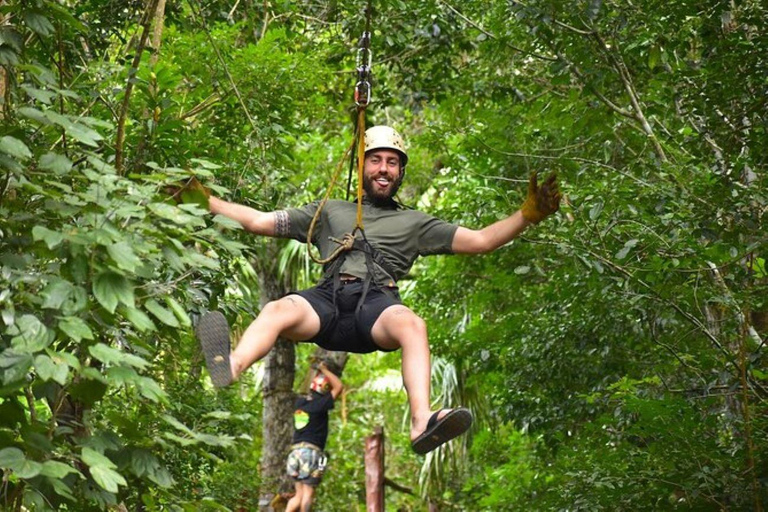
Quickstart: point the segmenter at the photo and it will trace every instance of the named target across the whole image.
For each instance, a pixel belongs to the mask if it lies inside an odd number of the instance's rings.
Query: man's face
[[[393,197],[399,188],[402,181],[400,154],[392,150],[375,150],[368,153],[365,157],[363,179],[363,187],[367,196],[375,203],[385,203]]]

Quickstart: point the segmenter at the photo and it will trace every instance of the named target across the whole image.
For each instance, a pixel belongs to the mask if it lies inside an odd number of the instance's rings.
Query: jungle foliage
[[[398,353],[349,357],[344,376],[347,393],[332,415],[330,469],[317,495],[317,510],[364,510],[363,441],[377,425],[386,425],[388,478],[401,487],[388,490],[387,507],[395,510],[565,510],[763,510],[768,499],[768,377],[765,341],[768,334],[768,181],[768,8],[761,1],[513,1],[373,0],[373,103],[367,108],[368,124],[392,124],[406,136],[411,161],[399,201],[470,228],[483,227],[517,210],[530,172],[557,172],[566,199],[559,213],[490,255],[422,258],[399,286],[407,302],[430,326],[435,402],[470,405],[478,418],[472,434],[423,459],[410,453]],[[200,313],[218,307],[240,331],[258,311],[271,282],[288,289],[306,286],[319,274],[299,244],[253,238],[229,220],[209,215],[203,204],[175,204],[165,190],[193,174],[221,196],[265,211],[304,204],[325,192],[332,171],[352,137],[355,46],[365,24],[365,2],[131,1],[10,0],[0,5],[0,469],[0,508],[8,510],[256,510],[268,490],[262,479],[264,395],[259,366],[229,390],[214,392],[206,378],[192,328]],[[296,380],[306,371],[311,347],[298,346]],[[334,196],[344,198],[345,179]]]

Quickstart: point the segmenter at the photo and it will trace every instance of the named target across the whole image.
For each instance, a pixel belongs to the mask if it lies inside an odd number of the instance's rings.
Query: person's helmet
[[[397,151],[400,155],[401,159],[401,167],[405,167],[408,159],[403,139],[397,131],[388,126],[379,125],[367,129],[365,133],[365,154],[372,150],[381,149],[389,149]]]
[[[317,393],[321,394],[325,394],[329,392],[331,387],[329,379],[322,373],[318,373],[313,379],[310,384],[310,390]]]

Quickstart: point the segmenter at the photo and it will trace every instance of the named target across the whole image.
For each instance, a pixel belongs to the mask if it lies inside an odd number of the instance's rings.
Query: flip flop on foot
[[[232,383],[233,379],[230,363],[230,344],[228,323],[223,314],[217,311],[212,311],[205,314],[198,323],[196,331],[211,379],[215,387],[224,387]]]
[[[473,418],[471,413],[467,408],[459,407],[451,410],[438,420],[439,414],[443,409],[433,413],[428,422],[426,430],[420,435],[412,441],[412,449],[418,454],[425,454],[435,449],[441,445],[462,434],[468,430],[472,422]]]

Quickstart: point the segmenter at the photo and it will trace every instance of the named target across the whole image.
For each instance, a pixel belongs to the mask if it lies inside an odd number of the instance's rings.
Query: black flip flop
[[[471,425],[473,418],[471,413],[467,408],[459,407],[451,410],[442,418],[438,420],[438,416],[442,409],[432,414],[428,422],[426,430],[412,442],[412,449],[418,454],[425,454],[433,450],[467,431]]]
[[[230,344],[228,323],[223,314],[217,311],[212,311],[205,314],[198,323],[196,330],[197,337],[200,342],[210,376],[215,387],[226,387],[233,381],[230,363]]]

